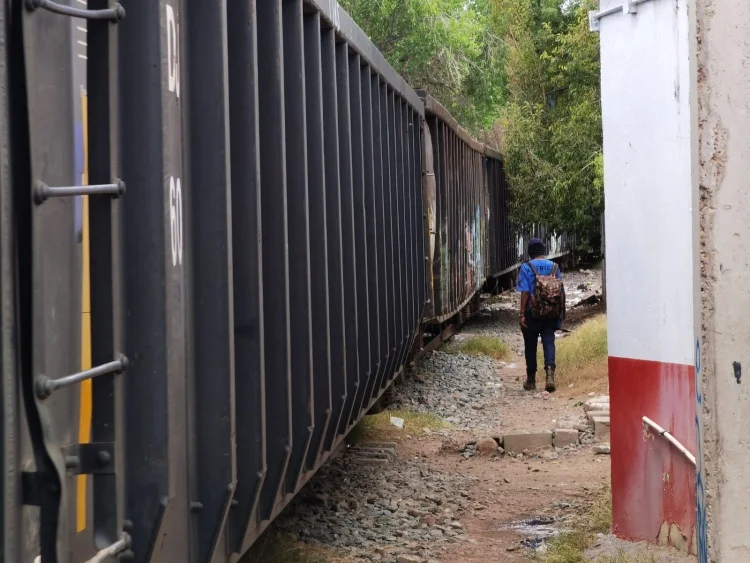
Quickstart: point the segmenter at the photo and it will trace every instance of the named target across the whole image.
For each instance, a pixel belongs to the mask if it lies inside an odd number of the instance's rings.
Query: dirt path
[[[436,352],[423,359],[397,387],[389,410],[367,419],[364,440],[322,470],[274,524],[275,531],[316,549],[314,559],[293,558],[288,561],[402,563],[484,563],[526,561],[530,553],[542,551],[549,536],[569,529],[574,521],[587,512],[609,484],[610,456],[595,454],[592,434],[580,433],[582,444],[511,454],[498,449],[492,440],[512,433],[550,431],[562,420],[580,421],[583,414],[581,404],[591,396],[574,386],[551,394],[524,391],[520,388],[525,371],[522,357],[499,362],[488,357]],[[502,298],[463,330],[457,341],[479,334],[502,338],[518,355],[522,346],[516,326],[515,297]],[[574,312],[580,319],[598,313],[596,306]],[[584,273],[579,276],[591,282],[586,291],[595,292],[597,277]],[[472,445],[483,439],[489,450],[484,456]],[[595,556],[600,556],[612,542],[603,537]],[[391,415],[404,420],[403,429],[391,425]],[[585,283],[569,275],[567,282],[581,288]],[[598,390],[606,389],[606,378],[591,385]]]
[[[542,394],[519,391],[516,379],[523,370],[483,358],[472,363],[495,365],[494,372],[485,374],[487,379],[500,385],[482,397],[473,397],[472,418],[462,418],[457,428],[419,427],[421,423],[433,425],[429,418],[407,418],[404,430],[379,424],[371,428],[362,446],[376,442],[395,442],[395,456],[386,463],[369,464],[353,446],[343,457],[322,470],[304,493],[276,523],[276,528],[314,545],[331,547],[341,561],[482,563],[525,560],[528,549],[554,530],[565,530],[566,523],[589,506],[609,480],[609,456],[594,455],[591,445],[513,455],[468,455],[465,446],[485,436],[498,437],[510,431],[537,431],[553,429],[556,420],[581,414],[581,406],[573,406],[589,396],[564,395],[542,398]],[[414,386],[429,384],[429,375],[419,372],[425,384],[414,378]],[[404,386],[411,396],[414,392],[410,383]],[[456,398],[446,389],[447,397]],[[404,400],[400,391],[397,402]]]

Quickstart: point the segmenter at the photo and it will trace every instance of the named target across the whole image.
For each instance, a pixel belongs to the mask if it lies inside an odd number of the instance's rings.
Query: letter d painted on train
[[[178,99],[180,96],[180,77],[179,44],[179,26],[176,20],[174,10],[172,6],[167,3],[166,8],[167,43],[168,88],[170,92],[174,92]]]

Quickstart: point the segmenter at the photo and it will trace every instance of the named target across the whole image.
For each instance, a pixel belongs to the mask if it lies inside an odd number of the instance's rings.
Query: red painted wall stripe
[[[656,541],[663,522],[676,523],[690,543],[695,525],[695,467],[664,438],[654,434],[648,439],[642,423],[642,417],[647,416],[667,430],[691,452],[696,453],[695,402],[695,366],[610,357],[609,366],[611,425],[611,450],[613,505],[613,528],[617,536],[630,540]]]

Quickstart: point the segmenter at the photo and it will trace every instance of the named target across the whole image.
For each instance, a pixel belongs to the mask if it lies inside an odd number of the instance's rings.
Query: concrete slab
[[[595,433],[595,437],[601,441],[609,441],[610,437],[610,419],[607,415],[607,417],[595,417],[593,418]]]
[[[579,439],[579,434],[578,430],[572,429],[559,429],[555,431],[553,440],[555,448],[562,448],[568,446],[577,444]]]
[[[587,413],[587,417],[590,423],[593,424],[593,421],[594,417],[609,417],[610,415],[610,411],[608,410],[600,410],[596,411],[590,411]]]
[[[506,434],[503,438],[503,446],[507,453],[520,453],[526,450],[534,450],[552,446],[552,441],[553,435],[551,431],[542,431],[544,432],[530,433]]]

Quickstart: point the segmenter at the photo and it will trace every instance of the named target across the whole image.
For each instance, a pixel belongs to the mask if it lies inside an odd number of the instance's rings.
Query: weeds
[[[473,336],[466,339],[448,345],[444,350],[450,353],[459,353],[476,356],[478,355],[485,356],[498,360],[511,360],[514,354],[509,345],[497,338],[488,336]]]
[[[600,315],[584,323],[567,337],[556,341],[556,374],[558,385],[563,387],[573,383],[579,388],[596,388],[606,385],[608,369],[607,365],[608,359],[607,334],[606,315]],[[543,355],[540,345],[539,356],[540,365],[543,365]]]
[[[600,496],[591,507],[586,517],[585,527],[591,534],[606,534],[610,532],[612,524],[612,505],[611,488],[606,486]]]
[[[539,558],[542,563],[582,563],[586,562],[585,551],[592,545],[597,533],[607,534],[610,530],[612,518],[611,491],[607,485],[602,491],[599,497],[590,508],[586,514],[581,517],[574,530],[557,536],[548,545],[547,552]],[[621,563],[615,560],[610,563]]]
[[[561,534],[549,543],[548,548],[542,559],[543,563],[583,563],[586,561],[584,553],[586,549],[590,546],[592,539],[591,535],[584,531],[574,531]]]
[[[366,438],[376,436],[383,439],[399,440],[408,431],[414,432],[423,428],[435,429],[448,428],[450,425],[435,415],[404,410],[387,410],[377,414],[365,417],[352,429],[347,438],[348,443],[354,445],[359,443]],[[404,419],[404,429],[399,429],[391,425],[390,420],[391,416]]]

